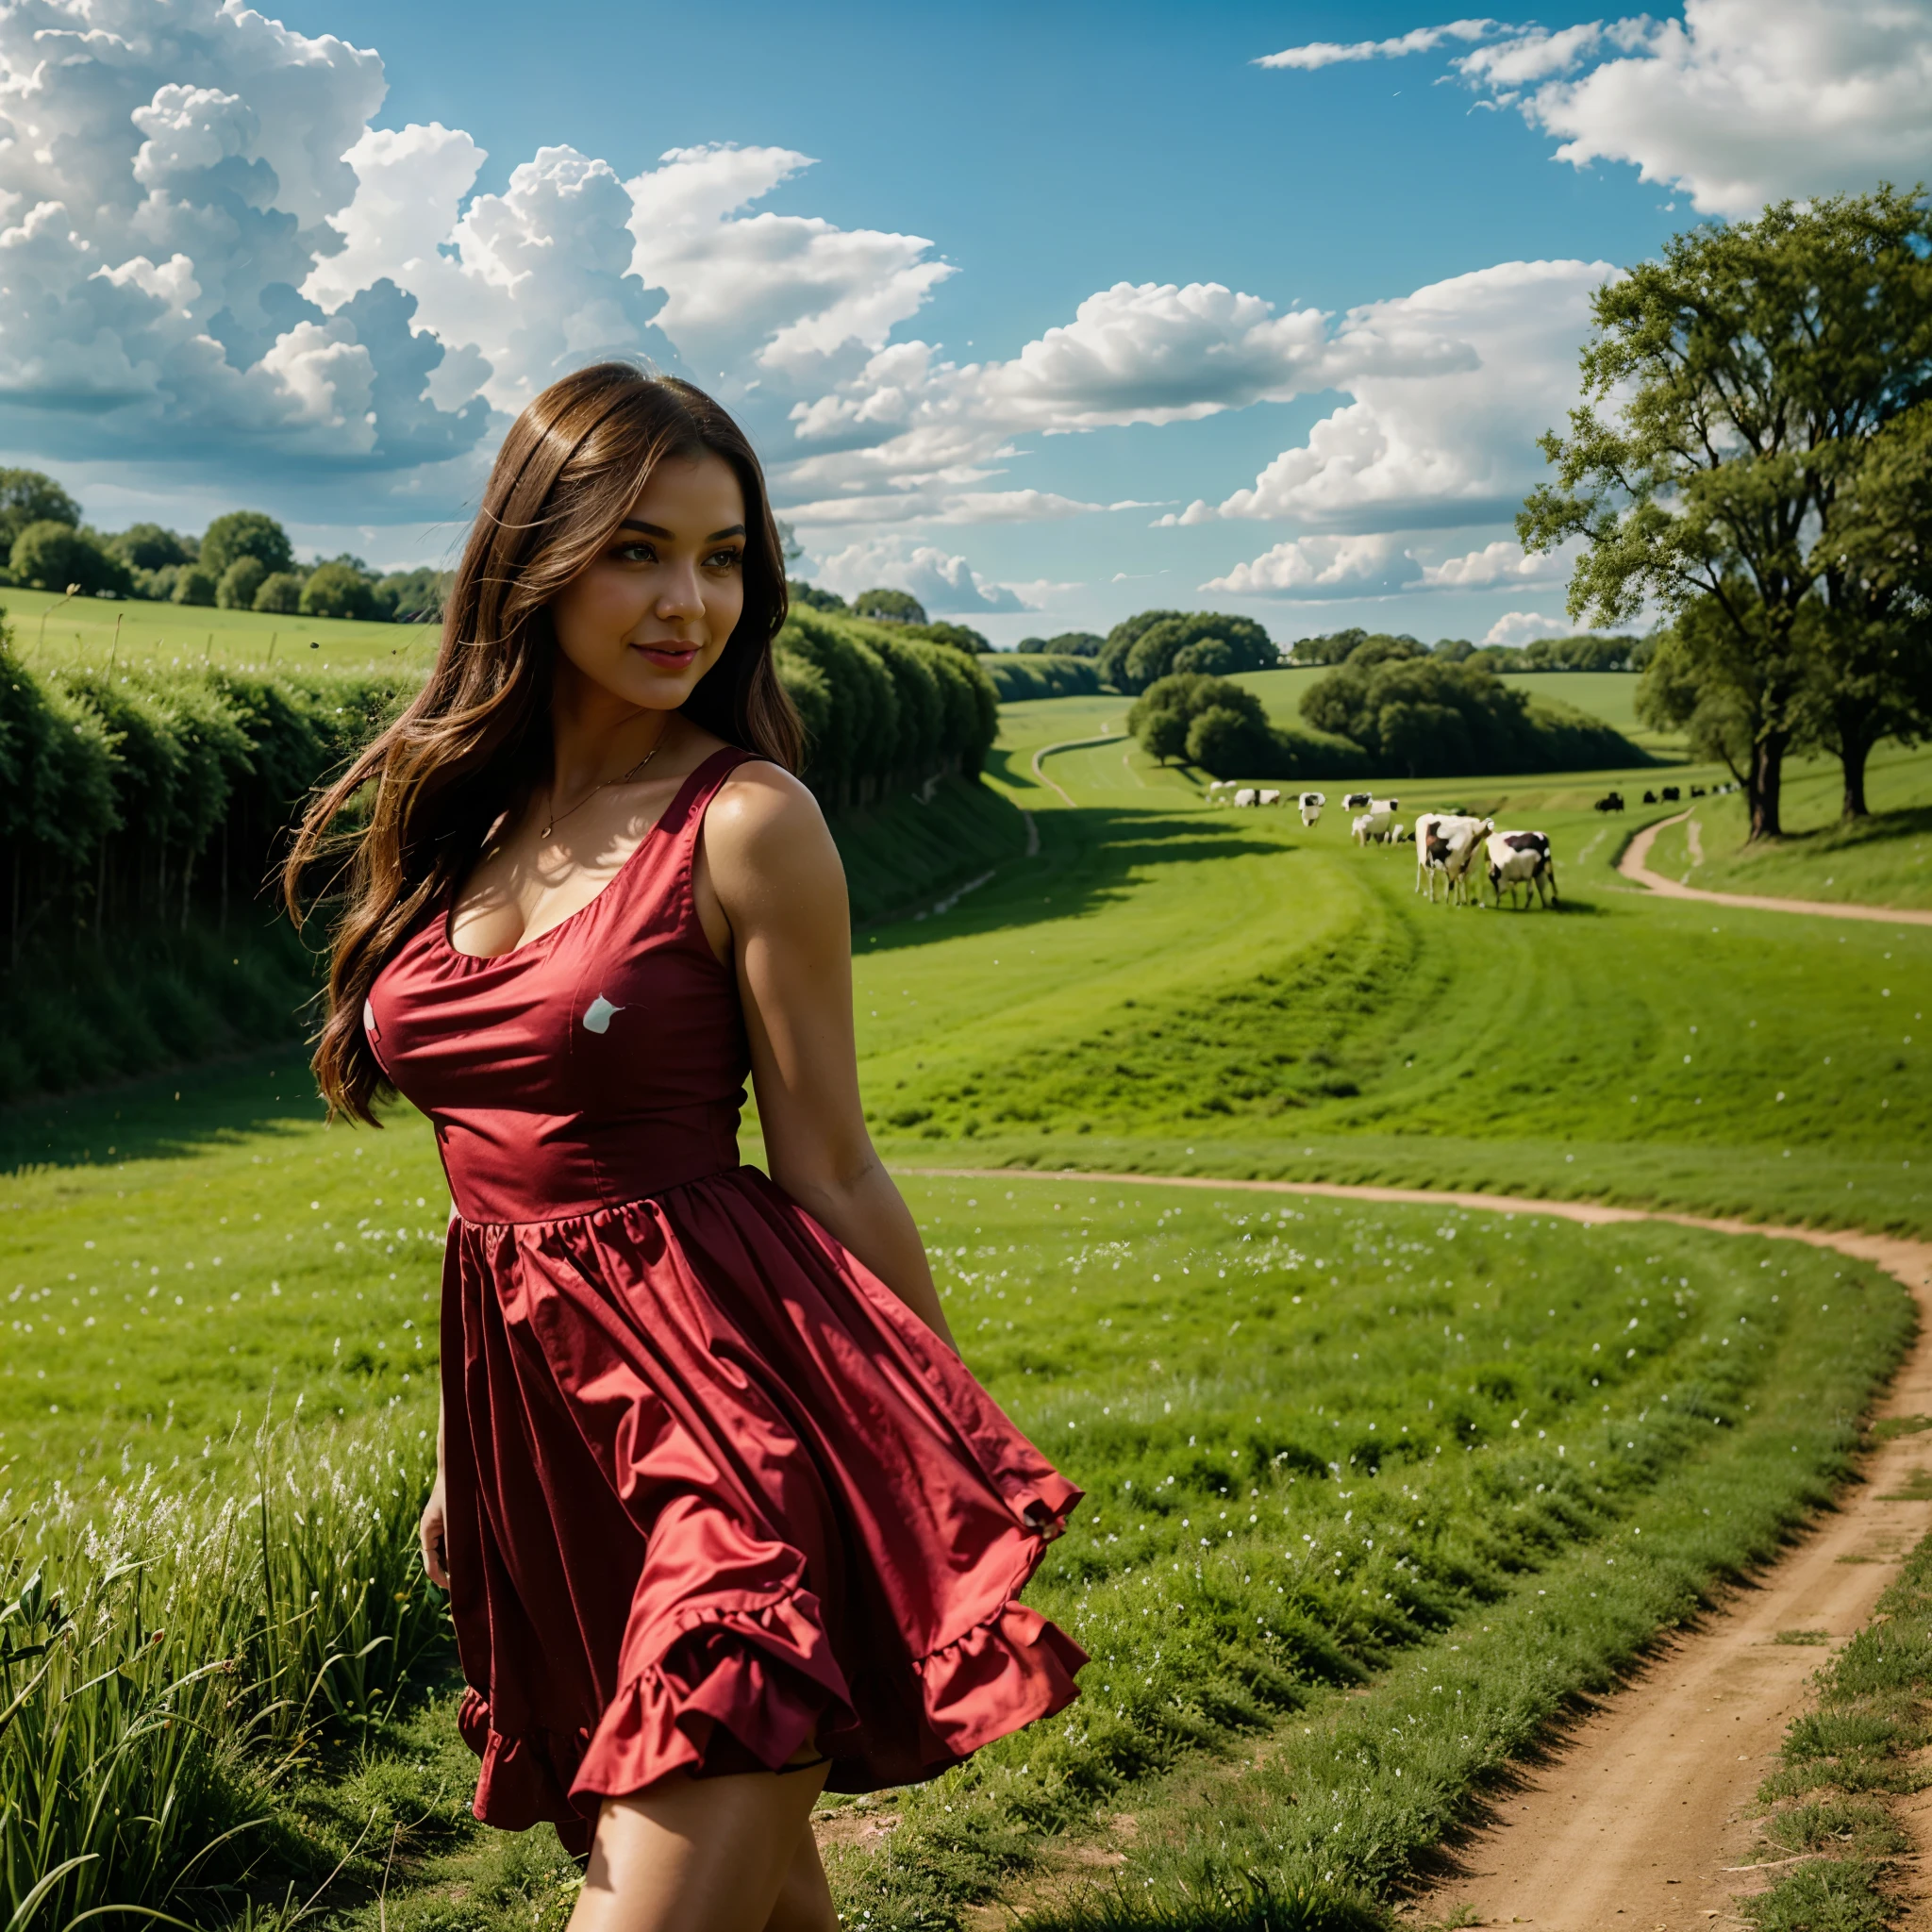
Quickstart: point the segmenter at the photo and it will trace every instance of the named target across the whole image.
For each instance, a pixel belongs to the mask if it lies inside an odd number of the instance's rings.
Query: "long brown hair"
[[[721,406],[691,385],[620,363],[597,363],[551,385],[518,416],[500,448],[446,605],[437,661],[419,695],[338,778],[309,803],[283,871],[284,901],[300,927],[308,870],[324,858],[341,860],[326,896],[334,908],[325,1015],[311,1063],[331,1112],[375,1124],[374,1100],[390,1090],[363,1029],[363,1006],[378,972],[425,908],[454,888],[518,787],[542,775],[552,753],[546,724],[556,645],[549,602],[601,552],[658,462],[710,451],[733,465],[745,497],[744,610],[720,658],[682,708],[684,714],[718,736],[796,771],[803,747],[799,722],[772,665],[772,643],[788,612],[782,551],[759,463],[744,434]],[[352,804],[366,808],[366,820],[343,834],[337,823]]]

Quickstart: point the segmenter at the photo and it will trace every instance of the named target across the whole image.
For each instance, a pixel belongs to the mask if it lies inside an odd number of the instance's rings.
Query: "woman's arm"
[[[758,1110],[772,1177],[947,1342],[953,1342],[914,1221],[869,1140],[858,1090],[852,1013],[849,910],[842,866],[816,803],[802,784],[768,763],[742,766],[713,802],[706,818],[698,878],[699,910],[716,945],[726,942],[742,995]]]

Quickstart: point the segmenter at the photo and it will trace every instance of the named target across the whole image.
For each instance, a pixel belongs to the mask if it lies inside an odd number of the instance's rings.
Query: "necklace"
[[[657,739],[641,758],[626,772],[615,777],[601,781],[590,789],[576,803],[560,814],[554,812],[554,790],[546,790],[546,801],[552,808],[546,823],[540,832],[540,840],[548,840],[556,824],[578,810],[600,791],[612,786],[630,782],[647,766],[659,748],[667,727],[661,724]]]

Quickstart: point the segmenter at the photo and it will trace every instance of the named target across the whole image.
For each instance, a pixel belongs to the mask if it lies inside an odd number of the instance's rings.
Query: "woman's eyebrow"
[[[674,539],[675,532],[638,519],[625,519],[619,528],[636,530],[651,536],[665,539]],[[711,533],[706,541],[716,541],[725,538],[747,534],[743,524],[736,524]]]

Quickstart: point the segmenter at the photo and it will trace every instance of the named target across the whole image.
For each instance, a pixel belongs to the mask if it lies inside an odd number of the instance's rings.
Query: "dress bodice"
[[[458,1212],[466,1222],[517,1224],[563,1219],[641,1199],[734,1166],[749,1055],[735,974],[714,956],[695,910],[691,868],[708,802],[748,753],[724,747],[691,773],[668,808],[594,899],[534,940],[492,958],[458,953],[448,939],[449,900],[439,900],[378,974],[362,1016],[373,1048],[393,1085],[431,1119]]]

